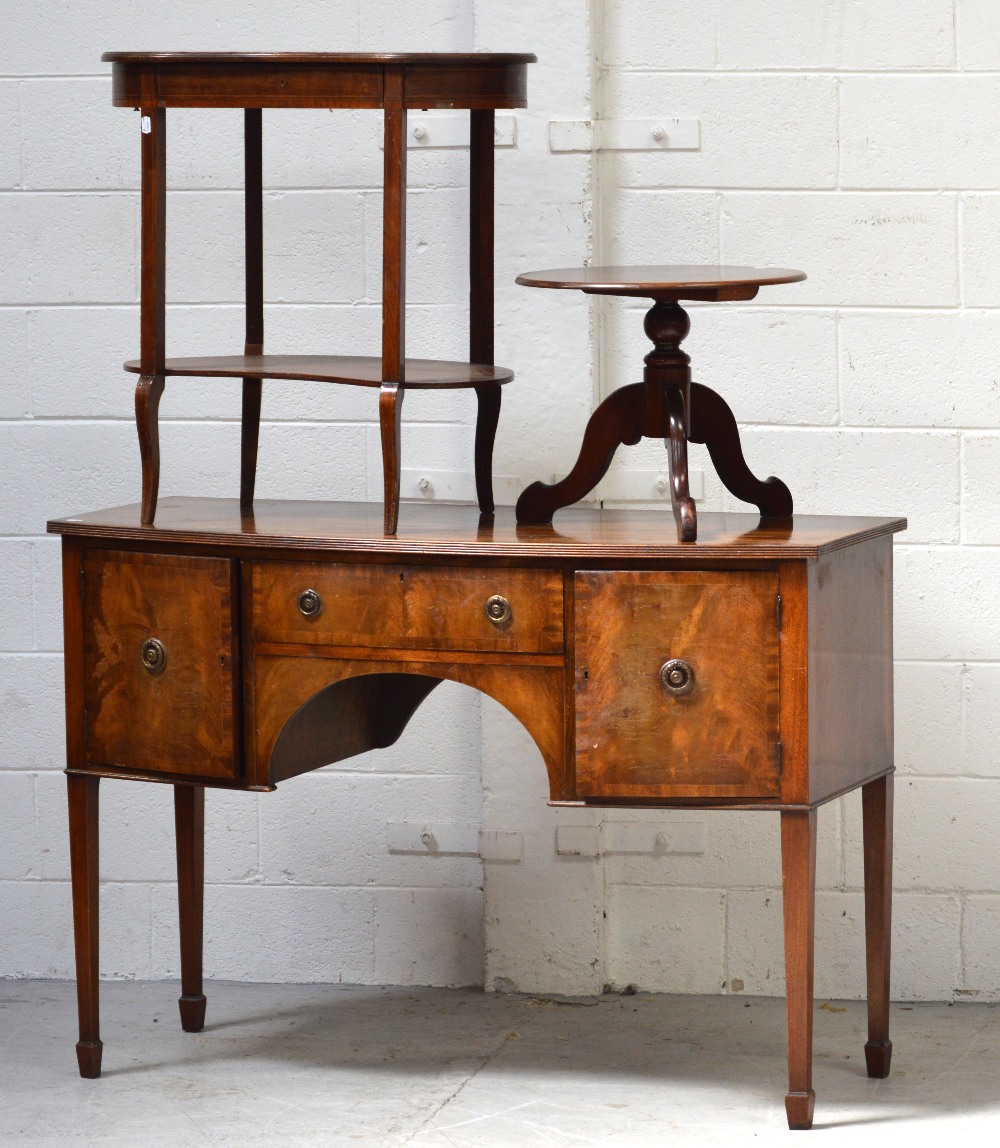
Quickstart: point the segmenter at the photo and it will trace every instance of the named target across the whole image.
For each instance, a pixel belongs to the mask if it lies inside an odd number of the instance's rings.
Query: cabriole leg
[[[646,398],[645,384],[630,384],[616,390],[597,407],[587,424],[578,458],[569,474],[555,484],[533,482],[519,496],[515,510],[517,524],[530,525],[550,523],[555,511],[581,500],[597,485],[607,472],[619,445],[634,445],[642,437]]]
[[[240,504],[242,509],[249,509],[253,507],[257,462],[262,392],[262,380],[257,378],[244,378],[242,392]]]
[[[756,506],[763,518],[787,517],[793,514],[792,496],[786,485],[775,476],[760,481],[750,470],[743,455],[737,423],[729,406],[716,392],[701,384],[691,383],[688,436],[689,441],[706,445],[713,464],[724,486],[737,498]]]
[[[157,504],[160,469],[158,410],[165,383],[164,377],[141,375],[135,391],[136,418],[140,451],[142,483],[141,508],[141,524],[148,525],[153,524]]]
[[[492,476],[492,458],[501,405],[501,387],[497,386],[477,388],[477,416],[474,459],[477,499],[481,515],[485,517],[493,516],[495,509]]]
[[[383,382],[380,390],[379,407],[383,469],[384,501],[384,535],[394,535],[397,530],[400,493],[401,453],[401,412],[404,390],[395,383]]]

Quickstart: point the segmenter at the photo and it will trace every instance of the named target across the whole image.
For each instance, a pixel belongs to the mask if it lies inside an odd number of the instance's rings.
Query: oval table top
[[[725,265],[634,265],[563,268],[529,272],[518,276],[515,282],[524,286],[558,289],[578,289],[586,293],[659,298],[687,298],[717,300],[753,298],[760,286],[797,282],[806,279],[805,273],[795,269],[746,267]]]
[[[401,64],[409,66],[474,66],[482,64],[522,64],[538,62],[534,53],[452,52],[290,52],[188,51],[106,51],[101,56],[102,62],[189,64],[221,64],[247,62],[259,62],[281,64],[308,64],[329,66],[363,64]]]
[[[112,64],[112,104],[123,107],[380,108],[400,103],[411,109],[448,108],[490,109],[526,107],[527,65],[537,60],[532,53],[224,52],[108,51],[100,59]],[[388,85],[388,79],[406,77],[402,95],[392,95],[399,85]]]

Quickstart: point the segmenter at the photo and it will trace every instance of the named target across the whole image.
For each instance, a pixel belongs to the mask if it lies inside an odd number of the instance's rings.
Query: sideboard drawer
[[[338,563],[292,563],[255,561],[252,574],[254,639],[258,642],[322,644],[336,646],[473,651],[507,651],[523,653],[559,653],[563,647],[563,607],[562,572],[555,570],[377,565]]]
[[[580,798],[778,797],[780,753],[778,717],[779,685],[778,574],[768,571],[687,572],[578,572],[575,587],[576,635],[576,785]]]
[[[86,719],[86,752],[88,762],[112,767],[214,778],[233,778],[237,772],[235,724],[237,676],[237,655],[233,624],[234,564],[224,559],[91,551],[84,557],[84,671]]]

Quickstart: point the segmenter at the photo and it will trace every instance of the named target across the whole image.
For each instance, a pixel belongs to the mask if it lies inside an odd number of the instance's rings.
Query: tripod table
[[[619,445],[634,445],[643,437],[663,438],[668,448],[672,504],[680,543],[697,540],[697,511],[689,493],[687,442],[705,443],[723,485],[738,498],[757,506],[763,519],[784,518],[792,515],[792,496],[783,482],[773,476],[761,481],[752,474],[743,456],[736,421],[727,403],[712,389],[691,381],[690,357],[679,348],[691,324],[678,300],[743,301],[754,298],[760,286],[790,283],[806,279],[802,271],[722,266],[672,265],[567,268],[526,273],[515,280],[523,286],[557,289],[577,289],[589,294],[650,298],[653,302],[643,326],[655,349],[645,356],[643,382],[620,387],[599,405],[588,423],[577,462],[566,477],[552,486],[536,481],[521,494],[515,511],[520,524],[550,523],[554,512],[585,497],[603,478]]]

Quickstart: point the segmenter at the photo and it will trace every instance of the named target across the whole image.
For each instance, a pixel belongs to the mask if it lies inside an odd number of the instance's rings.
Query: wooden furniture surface
[[[113,104],[140,110],[141,203],[140,355],[124,368],[139,375],[135,396],[142,478],[142,522],[155,520],[160,478],[158,412],[167,377],[242,378],[240,500],[249,507],[254,499],[263,379],[293,379],[378,387],[383,468],[384,534],[395,533],[399,507],[402,402],[407,388],[474,388],[477,402],[474,465],[478,503],[485,517],[493,513],[492,454],[500,408],[500,386],[512,379],[512,372],[494,364],[494,109],[525,107],[527,67],[535,55],[503,53],[283,53],[106,52],[101,59],[112,64]],[[383,239],[382,250],[382,343],[380,356],[312,354],[264,355],[263,108],[381,108],[384,116]],[[229,107],[244,108],[246,330],[243,354],[167,359],[165,344],[166,187],[166,109]],[[415,108],[461,108],[470,112],[469,362],[453,363],[407,357],[405,336],[407,112]]]
[[[520,274],[515,281],[519,285],[551,289],[580,290],[586,293],[657,298],[672,296],[678,299],[708,299],[715,301],[755,297],[759,286],[785,284],[805,280],[806,274],[798,270],[771,268],[757,268],[723,265],[627,265],[553,269]]]
[[[213,378],[226,377],[267,378],[341,383],[369,387],[382,387],[381,364],[377,358],[358,356],[294,355],[242,355],[170,358],[164,360],[164,376]],[[415,389],[450,389],[501,385],[513,379],[513,372],[506,368],[482,364],[464,364],[438,360],[406,359],[406,386]],[[140,360],[125,361],[124,370],[136,374],[142,373]]]
[[[892,675],[892,534],[906,525],[897,518],[798,517],[772,522],[747,514],[703,515],[697,547],[664,535],[662,513],[567,510],[557,525],[520,525],[506,514],[485,521],[473,507],[417,507],[392,538],[379,535],[380,511],[371,505],[258,502],[251,510],[234,500],[164,499],[155,525],[144,525],[139,505],[53,520],[49,532],[62,535],[70,830],[80,1020],[79,1065],[83,1076],[99,1076],[97,802],[100,777],[174,784],[182,962],[181,1019],[186,1031],[200,1030],[205,1013],[202,973],[204,788],[265,791],[301,773],[395,742],[424,698],[446,678],[478,688],[508,708],[534,738],[547,770],[551,802],[558,805],[748,809],[780,812],[788,993],[790,1126],[807,1128],[812,1121],[811,1032],[817,807],[854,788],[863,790],[869,1016],[868,1071],[877,1077],[889,1071],[888,986],[891,879]]]
[[[671,496],[678,541],[693,542],[699,537],[696,507],[689,491],[687,442],[705,444],[723,485],[739,499],[758,506],[762,519],[785,519],[793,513],[792,497],[786,485],[774,476],[761,481],[750,471],[743,455],[737,424],[728,404],[712,389],[692,381],[689,356],[679,348],[691,324],[679,300],[736,301],[753,299],[761,286],[797,282],[807,278],[802,271],[714,265],[643,265],[552,269],[522,274],[515,281],[524,286],[553,289],[575,289],[591,294],[652,298],[653,304],[645,318],[643,328],[655,347],[644,359],[643,382],[620,387],[599,405],[588,422],[576,464],[567,476],[555,484],[535,482],[523,491],[515,508],[519,523],[550,523],[554,512],[585,497],[604,477],[619,445],[634,445],[643,437],[661,438],[667,446]]]
[[[102,62],[111,62],[114,106],[217,107],[383,108],[397,102],[410,109],[445,108],[489,109],[526,106],[526,65],[538,59],[531,53],[372,53],[288,52],[266,53],[216,52],[109,52],[102,54]],[[395,90],[401,80],[404,88],[401,101]]]

